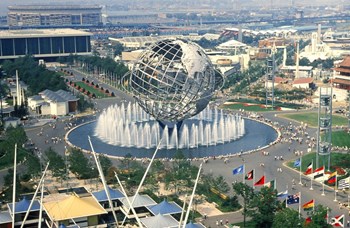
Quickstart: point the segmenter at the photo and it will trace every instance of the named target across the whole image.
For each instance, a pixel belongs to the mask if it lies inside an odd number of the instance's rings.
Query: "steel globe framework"
[[[202,111],[208,104],[214,92],[223,82],[221,75],[217,74],[208,58],[201,47],[194,43],[187,41],[178,39],[176,40],[162,40],[149,46],[140,56],[133,66],[132,70],[128,74],[129,85],[132,93],[138,103],[145,111],[153,116],[156,120],[168,122],[178,122],[191,117]]]

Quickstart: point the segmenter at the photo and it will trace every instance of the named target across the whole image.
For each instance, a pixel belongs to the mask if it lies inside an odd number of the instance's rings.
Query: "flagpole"
[[[242,172],[243,180],[243,184],[245,184],[245,164],[243,164],[243,174]]]
[[[277,188],[277,181],[275,177],[274,182],[274,190],[278,189]]]
[[[256,172],[255,174],[255,169],[253,169],[253,189],[255,189],[255,186],[254,186],[256,179],[255,181]]]
[[[325,196],[324,187],[324,179],[323,181],[323,185],[322,194],[320,195]]]
[[[301,177],[302,175],[301,176],[302,172],[302,155],[300,158],[300,170],[299,174],[300,174],[299,180],[299,184],[302,185]]]
[[[337,185],[337,173],[336,171],[335,180],[335,184],[334,189],[335,197],[334,202],[337,202],[337,193],[336,189]]]
[[[299,205],[298,206],[299,218],[301,218],[301,192],[299,192]]]
[[[313,184],[312,186],[313,183],[312,178],[313,180],[313,176],[310,176],[311,182],[310,190],[313,190]],[[313,159],[312,161],[311,170],[311,174],[312,174],[314,170],[313,169]]]
[[[313,190],[313,178],[311,177],[310,176],[311,184],[310,190]]]

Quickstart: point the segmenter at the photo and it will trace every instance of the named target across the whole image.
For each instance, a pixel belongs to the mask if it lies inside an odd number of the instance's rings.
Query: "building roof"
[[[133,205],[134,208],[143,207],[152,206],[150,205],[155,205],[157,204],[152,198],[147,195],[140,195],[138,194],[135,199]],[[128,203],[125,197],[121,199],[121,201],[126,208],[129,208]],[[128,197],[130,202],[130,204],[133,200],[134,196],[130,196],[132,197]]]
[[[158,215],[150,217],[140,219],[146,228],[167,228],[178,227],[179,224],[177,220],[175,220],[172,216],[168,215],[164,215],[158,214]]]
[[[171,214],[175,214],[180,213],[182,212],[182,208],[177,204],[174,202],[169,203],[165,198],[161,203],[147,207],[150,211],[151,213],[155,215],[158,214],[164,214],[162,215]]]
[[[236,47],[246,47],[247,45],[243,43],[236,40],[230,40],[221,44],[216,48],[221,49],[232,49]]]
[[[35,95],[30,97],[29,98],[29,99],[37,101],[41,101],[44,99],[39,95]]]
[[[59,37],[66,36],[64,37],[71,36],[92,36],[92,33],[89,33],[84,31],[72,29],[66,28],[68,29],[40,29],[10,30],[1,30],[0,32],[0,36],[2,39],[9,38],[29,38],[48,37]]]
[[[344,61],[340,62],[339,67],[350,67],[350,56],[346,56],[343,60]]]
[[[113,200],[122,198],[126,197],[118,190],[115,190],[111,188],[108,185],[109,193],[112,201]],[[99,202],[107,201],[108,199],[106,193],[106,192],[103,188],[103,190],[96,192],[94,192],[92,193]]]
[[[299,71],[311,71],[313,67],[311,66],[299,66]],[[282,70],[291,70],[295,71],[296,70],[296,66],[295,65],[293,66],[285,66],[280,69]]]
[[[72,10],[81,9],[79,10],[86,9],[94,9],[101,10],[102,8],[102,6],[94,5],[61,5],[58,4],[54,5],[18,5],[8,6],[8,9],[11,10],[28,10],[26,11],[33,10]]]
[[[350,69],[349,68],[341,67],[332,68],[335,70],[335,71],[345,73],[350,73]]]
[[[274,78],[274,82],[276,83],[280,83],[288,81],[289,80],[281,77],[279,77],[278,76]]]
[[[298,78],[294,80],[293,83],[294,84],[309,84],[313,82],[313,78]]]
[[[80,100],[77,97],[66,91],[62,90],[57,90],[59,91],[54,92],[60,96],[64,99],[68,101],[75,101]]]
[[[350,85],[350,78],[349,80],[337,78],[336,78],[332,80],[332,83],[334,83],[346,85]]]
[[[5,224],[10,223],[12,222],[12,218],[10,214],[11,213],[7,211],[4,211],[0,212],[0,224]]]
[[[47,89],[39,93],[40,95],[44,97],[45,100],[48,100],[52,102],[60,102],[75,101],[80,100],[68,92],[61,90],[57,90],[59,91],[54,92],[50,90]]]
[[[199,223],[192,223],[192,220],[190,223],[186,224],[185,228],[205,228],[205,226]]]
[[[44,208],[47,214],[51,220],[58,221],[83,217],[87,217],[97,215],[103,214],[107,214],[107,211],[98,203],[94,197],[90,196],[81,198],[75,195],[71,195],[71,196],[61,201],[54,201],[43,203]]]
[[[15,214],[22,213],[26,213],[30,205],[31,201],[24,197],[21,201],[15,203]],[[40,205],[38,201],[39,200],[34,200],[34,201],[30,210],[30,212],[37,211],[41,210],[40,209]],[[8,203],[8,207],[11,214],[12,214],[12,203]]]

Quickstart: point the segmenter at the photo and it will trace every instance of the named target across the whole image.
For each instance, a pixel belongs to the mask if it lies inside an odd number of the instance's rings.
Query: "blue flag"
[[[244,165],[242,165],[234,169],[233,170],[233,175],[239,174],[243,174],[244,170]]]
[[[299,203],[299,198],[300,200],[299,193],[296,194],[292,195],[288,195],[287,198],[287,202],[288,206],[290,204],[294,204]]]
[[[301,165],[301,159],[299,158],[297,159],[296,159],[294,163],[294,167],[300,167]]]

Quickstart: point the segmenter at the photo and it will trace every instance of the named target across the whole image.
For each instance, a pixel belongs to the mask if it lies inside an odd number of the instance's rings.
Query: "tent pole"
[[[186,205],[187,193],[184,198],[184,201],[183,205],[180,219],[178,228],[181,228],[181,224],[183,219],[185,208]]]
[[[92,149],[92,153],[94,157],[99,174],[104,187],[105,192],[107,196],[110,208],[112,209],[112,213],[116,223],[116,227],[118,227],[118,222],[117,218],[112,201],[110,195],[109,190],[106,183],[102,168],[94,150],[90,137],[91,136],[88,136],[88,140],[91,148]]]
[[[148,166],[141,181],[135,194],[133,198],[131,204],[131,208],[142,186],[145,179],[152,164],[157,153],[159,149],[163,138],[161,138],[156,149]],[[126,219],[126,216],[125,216],[121,225],[123,226]]]
[[[186,226],[187,221],[189,216],[189,212],[190,214],[192,204],[196,189],[200,175],[202,167],[202,163],[203,164],[202,162],[199,167],[198,173],[197,176],[194,187],[192,193],[189,204],[188,205],[188,210],[187,210],[184,222],[183,228],[187,227]]]
[[[120,185],[122,191],[125,196],[130,209],[131,209],[133,214],[134,214],[135,218],[136,219],[138,223],[140,228],[142,228],[143,227],[141,222],[137,214],[128,197],[123,186],[122,185],[122,184],[116,172],[114,172],[114,173],[119,185]]]
[[[31,201],[24,218],[21,225],[21,228],[23,228],[25,223],[27,219],[31,208],[33,204],[39,190],[44,180],[44,178],[46,174],[49,164],[49,162],[48,162],[43,173],[38,185],[34,194]]]
[[[41,187],[41,191],[40,204],[40,208],[39,217],[38,228],[41,228],[42,222],[42,215],[43,203],[44,187],[44,180]]]
[[[16,198],[15,200],[16,196],[16,171],[17,163],[16,165],[17,161],[17,144],[15,144],[14,157],[14,161],[13,178],[13,186],[12,203],[12,228],[14,228],[15,218],[15,204]],[[17,71],[16,72],[17,74]]]

